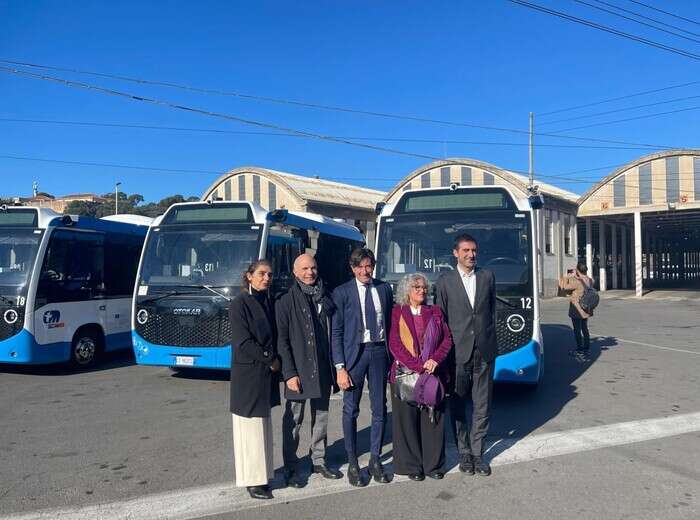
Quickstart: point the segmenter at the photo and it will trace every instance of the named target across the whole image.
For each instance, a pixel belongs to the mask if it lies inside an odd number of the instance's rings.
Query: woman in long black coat
[[[257,260],[242,275],[242,293],[232,301],[229,311],[232,335],[231,383],[230,387],[231,399],[230,410],[233,417],[233,433],[236,486],[246,487],[252,498],[268,499],[273,497],[268,483],[274,476],[272,436],[271,408],[280,404],[279,385],[280,362],[276,352],[276,330],[273,304],[268,293],[272,280],[272,266],[267,260]]]

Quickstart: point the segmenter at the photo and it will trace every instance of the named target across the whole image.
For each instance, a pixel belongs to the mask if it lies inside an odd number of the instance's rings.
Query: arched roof
[[[206,199],[226,180],[238,174],[255,174],[268,179],[286,190],[302,208],[307,202],[318,202],[373,210],[377,202],[381,201],[385,193],[381,191],[350,185],[328,180],[288,173],[270,169],[252,166],[245,166],[230,170],[215,180],[203,194],[202,199]]]
[[[384,200],[388,201],[394,196],[409,182],[434,169],[447,166],[464,166],[477,168],[492,174],[500,178],[509,184],[521,191],[523,195],[527,195],[528,178],[527,177],[499,167],[489,163],[469,158],[447,158],[449,159],[435,161],[420,167],[410,173],[395,185],[395,187],[385,196]],[[543,193],[564,199],[573,203],[578,199],[578,195],[549,184],[541,182],[535,179],[535,183]]]
[[[580,206],[588,200],[593,195],[602,188],[619,176],[640,165],[654,160],[677,156],[700,156],[700,149],[674,149],[672,150],[667,150],[646,155],[632,161],[618,168],[597,183],[592,187],[578,199],[577,204]]]

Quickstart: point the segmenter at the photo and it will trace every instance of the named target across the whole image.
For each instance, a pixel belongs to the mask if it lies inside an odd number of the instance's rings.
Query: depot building
[[[700,289],[700,150],[681,149],[666,151],[644,156],[615,170],[578,199],[579,258],[584,259],[600,290],[634,288],[636,296],[642,296],[647,289]]]

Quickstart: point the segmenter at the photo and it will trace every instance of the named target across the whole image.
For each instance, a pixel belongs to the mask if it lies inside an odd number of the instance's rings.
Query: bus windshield
[[[453,254],[453,242],[456,236],[466,233],[474,237],[478,243],[477,265],[494,272],[499,296],[532,296],[532,279],[531,236],[529,214],[506,211],[461,211],[447,213],[384,217],[380,229],[377,271],[378,277],[392,283],[396,282],[407,273],[419,272],[425,274],[431,282],[435,282],[441,272],[456,269],[456,259]]]
[[[43,231],[33,228],[0,228],[0,287],[13,287],[17,289],[9,292],[14,292],[25,285],[33,268],[39,245],[43,235]]]
[[[160,286],[186,286],[190,285],[233,286],[240,286],[240,275],[252,261],[258,258],[262,226],[218,224],[170,225],[153,228],[146,243],[142,265],[140,280],[141,285]]]

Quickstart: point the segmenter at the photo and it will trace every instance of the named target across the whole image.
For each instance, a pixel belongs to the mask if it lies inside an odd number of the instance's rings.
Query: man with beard
[[[338,392],[335,370],[331,361],[330,348],[331,319],[336,307],[318,275],[317,263],[311,255],[303,254],[296,258],[293,266],[294,282],[287,293],[281,297],[276,307],[276,315],[278,330],[278,350],[282,363],[282,373],[285,383],[285,393],[286,403],[283,418],[283,455],[287,484],[292,487],[303,487],[304,483],[299,474],[297,451],[299,442],[299,435],[308,401],[310,406],[312,437],[310,451],[313,471],[328,479],[339,479],[343,474],[326,466],[325,457],[327,436],[329,401],[331,392]]]

